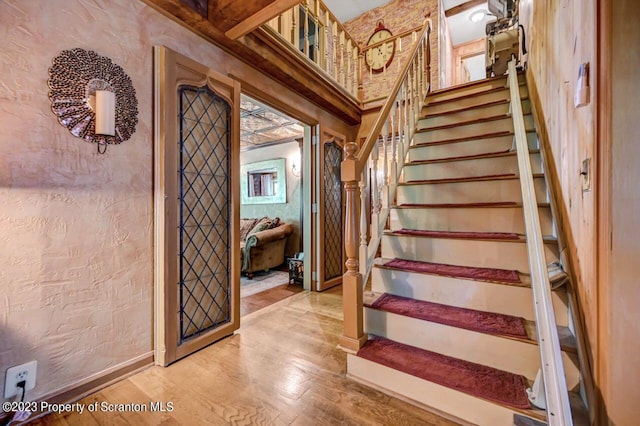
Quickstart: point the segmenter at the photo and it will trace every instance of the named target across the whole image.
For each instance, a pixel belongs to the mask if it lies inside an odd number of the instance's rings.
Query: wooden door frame
[[[301,165],[302,197],[301,212],[303,217],[301,233],[304,257],[303,266],[304,273],[303,286],[304,290],[311,290],[314,286],[313,273],[315,265],[314,261],[316,248],[313,231],[314,215],[309,208],[313,202],[313,190],[315,175],[314,163],[312,160],[315,147],[312,142],[317,136],[318,119],[289,103],[283,101],[261,89],[251,82],[229,72],[229,77],[241,83],[243,93],[260,102],[295,119],[304,124],[304,133],[301,154]]]
[[[610,298],[609,293],[611,258],[612,215],[611,208],[612,174],[612,113],[613,109],[612,90],[612,49],[613,45],[612,24],[613,4],[612,0],[597,0],[597,41],[596,92],[596,125],[597,145],[595,150],[596,196],[596,253],[597,301],[596,305],[597,319],[597,338],[595,351],[594,370],[596,392],[595,401],[595,423],[607,425],[609,421],[606,410],[605,403],[610,393],[609,370],[609,361],[610,336],[608,331]]]
[[[156,365],[166,366],[200,348],[231,334],[239,327],[240,315],[240,249],[238,232],[232,231],[239,228],[239,125],[240,87],[239,83],[163,46],[154,46],[154,229],[154,312],[155,316],[154,345]],[[169,144],[179,140],[177,118],[178,114],[177,87],[187,84],[197,87],[208,86],[231,105],[231,136],[229,181],[230,179],[230,246],[231,284],[230,322],[178,346],[178,328],[177,319],[178,305],[176,285],[171,278],[178,275],[176,262],[167,261],[175,253],[177,236],[175,232],[178,216],[176,204],[165,201],[177,192],[177,160],[174,150],[168,149]]]
[[[461,44],[453,48],[452,47],[453,55],[452,61],[454,68],[454,78],[453,85],[463,84],[461,76],[462,72],[462,64],[465,59],[483,54],[486,56],[486,43],[482,48],[478,48],[465,53],[461,53],[468,47],[478,43],[482,39],[478,39],[465,43]]]

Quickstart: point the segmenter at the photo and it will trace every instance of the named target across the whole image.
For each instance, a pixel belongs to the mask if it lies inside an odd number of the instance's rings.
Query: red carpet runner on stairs
[[[526,393],[526,382],[524,377],[490,367],[454,358],[417,348],[379,337],[373,337],[358,351],[357,356],[432,382],[444,386],[492,401],[516,408],[526,409],[531,408]]]
[[[516,270],[508,270],[489,268],[461,266],[418,261],[408,260],[396,258],[383,264],[384,267],[445,276],[457,278],[464,278],[476,280],[512,283],[520,283],[521,281]]]
[[[519,338],[528,338],[522,318],[508,315],[457,307],[403,297],[384,293],[370,305],[371,308],[423,320],[489,334],[501,335]]]

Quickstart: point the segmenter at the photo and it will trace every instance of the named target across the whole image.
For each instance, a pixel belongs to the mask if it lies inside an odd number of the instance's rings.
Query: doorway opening
[[[240,244],[241,248],[240,311],[243,316],[291,296],[304,290],[304,239],[310,237],[304,231],[305,215],[304,208],[304,178],[303,153],[306,139],[310,133],[309,126],[243,93],[240,108]]]
[[[461,84],[481,80],[486,78],[486,71],[485,62],[486,56],[485,51],[471,55],[463,57],[462,60],[460,80]]]

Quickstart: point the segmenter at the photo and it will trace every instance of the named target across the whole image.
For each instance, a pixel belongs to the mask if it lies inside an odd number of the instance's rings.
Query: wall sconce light
[[[301,173],[299,166],[296,161],[292,161],[291,172],[295,177],[300,177]]]
[[[95,95],[95,133],[99,135],[104,135],[115,136],[115,121],[116,101],[116,97],[114,92],[107,90],[96,90]]]
[[[98,144],[98,153],[105,153],[108,144],[119,144],[129,139],[135,131],[138,120],[138,114],[136,93],[130,78],[121,67],[113,63],[109,58],[101,56],[92,51],[77,48],[70,50],[65,50],[53,60],[53,64],[49,69],[49,95],[52,110],[57,117],[60,124],[68,129],[71,134],[86,141]]]

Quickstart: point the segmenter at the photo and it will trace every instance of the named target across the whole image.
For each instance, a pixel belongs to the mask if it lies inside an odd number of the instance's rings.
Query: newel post
[[[357,161],[355,157],[358,147],[356,143],[348,142],[344,149],[346,156],[342,163],[342,180],[344,184],[346,199],[345,232],[345,250],[347,259],[346,264],[347,270],[343,277],[343,298],[344,330],[339,340],[340,345],[345,351],[356,352],[366,341],[368,337],[364,334],[363,321],[363,277],[359,271],[358,248],[359,219],[358,210],[359,189],[357,171]]]

